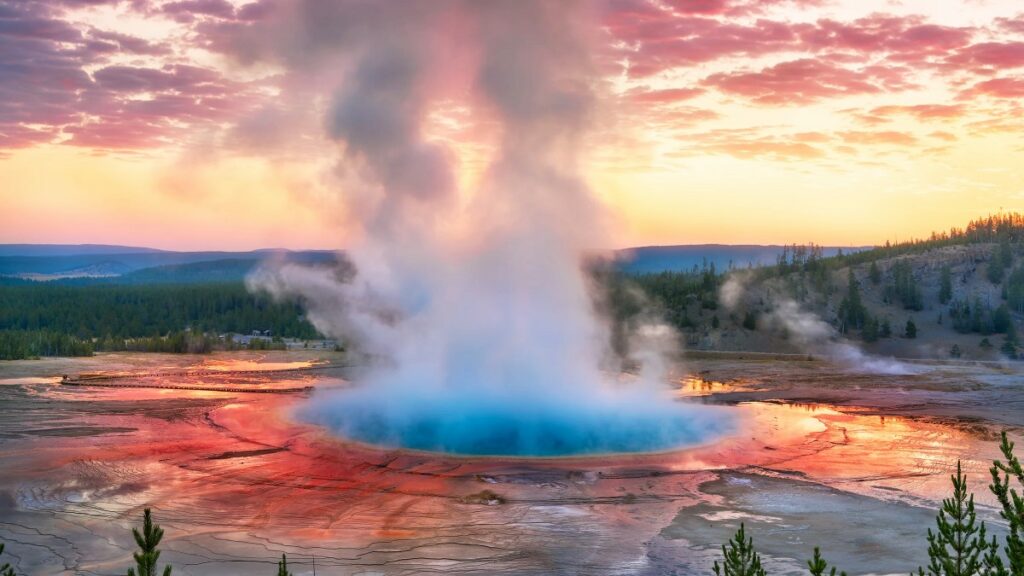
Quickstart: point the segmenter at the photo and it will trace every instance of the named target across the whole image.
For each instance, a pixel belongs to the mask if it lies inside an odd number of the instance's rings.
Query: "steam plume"
[[[783,331],[788,335],[790,341],[806,352],[822,356],[841,364],[863,372],[879,374],[913,374],[918,370],[891,358],[882,358],[866,354],[854,344],[841,338],[835,328],[810,311],[804,309],[796,302],[790,299],[781,299],[763,319],[767,328]],[[741,272],[730,276],[720,289],[719,299],[727,310],[735,310],[742,300],[746,291],[745,277]]]
[[[389,359],[358,389],[318,398],[303,411],[304,416],[356,438],[378,443],[463,452],[543,455],[564,452],[599,452],[669,448],[725,429],[728,422],[712,409],[680,406],[658,395],[666,336],[650,325],[634,340],[646,347],[633,353],[642,363],[640,381],[625,385],[598,369],[609,350],[609,326],[595,314],[587,276],[581,269],[584,253],[603,243],[608,219],[579,174],[577,153],[599,93],[589,56],[589,34],[595,30],[591,3],[530,0],[510,2],[411,2],[378,9],[361,2],[348,3],[352,17],[373,17],[378,34],[351,33],[351,42],[330,39],[355,55],[328,111],[327,130],[345,146],[344,172],[362,184],[348,202],[363,227],[364,241],[349,250],[357,273],[340,278],[330,271],[288,266],[264,269],[250,279],[250,286],[279,295],[303,295],[311,321],[324,333],[355,341],[364,352]],[[448,73],[440,60],[454,41],[474,64],[467,83],[470,102],[482,115],[501,126],[496,151],[480,187],[463,203],[454,183],[451,151],[424,136],[423,123],[433,101],[459,97],[436,79]],[[413,19],[396,6],[412,6]],[[313,1],[302,4],[309,11],[321,6]]]

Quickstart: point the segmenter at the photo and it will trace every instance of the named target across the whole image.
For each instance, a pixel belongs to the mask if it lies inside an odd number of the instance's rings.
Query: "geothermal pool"
[[[32,574],[110,574],[123,572],[131,561],[131,528],[149,505],[166,532],[162,558],[174,564],[176,574],[248,574],[271,571],[284,551],[295,574],[394,575],[461,572],[467,574],[706,574],[728,535],[745,521],[773,574],[801,574],[814,545],[824,545],[829,559],[851,574],[907,573],[923,561],[925,534],[957,458],[962,458],[984,519],[995,520],[987,486],[987,467],[996,454],[994,434],[1009,426],[1018,440],[1024,405],[1020,367],[958,364],[922,365],[917,375],[861,375],[824,362],[712,355],[688,359],[664,397],[666,407],[688,409],[697,404],[729,414],[730,427],[665,450],[630,454],[653,446],[623,444],[616,454],[502,455],[492,446],[440,446],[461,455],[384,446],[346,439],[325,425],[307,423],[300,414],[308,399],[358,390],[361,373],[332,353],[237,353],[200,357],[111,354],[86,359],[9,362],[0,367],[0,536],[17,571]],[[61,374],[104,376],[73,386],[59,383]]]
[[[635,397],[625,394],[584,402],[567,398],[526,398],[510,394],[476,394],[471,397],[446,391],[393,398],[365,387],[320,395],[298,412],[305,420],[323,424],[343,438],[387,449],[406,449],[468,456],[563,457],[660,452],[706,443],[731,431],[734,422],[729,409],[695,405],[653,395]]]

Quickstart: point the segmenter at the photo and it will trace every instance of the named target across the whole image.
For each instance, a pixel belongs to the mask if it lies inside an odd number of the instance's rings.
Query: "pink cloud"
[[[628,92],[625,95],[631,102],[645,104],[670,104],[687,100],[700,96],[705,90],[698,88],[673,88],[671,89],[648,90],[642,89],[635,89]]]
[[[171,51],[170,47],[165,44],[152,42],[126,34],[96,29],[92,29],[89,33],[90,37],[113,44],[119,52],[138,55],[159,56],[169,55]]]
[[[716,88],[724,93],[747,98],[759,104],[788,105],[805,104],[822,99],[861,94],[874,94],[889,90],[898,90],[908,87],[898,71],[880,66],[861,71],[853,70],[834,65],[822,60],[810,59],[801,59],[781,63],[755,72],[716,73],[704,79],[704,85]]]
[[[998,18],[994,20],[997,27],[1006,32],[1014,34],[1024,35],[1024,12],[1023,12],[1012,18]]]
[[[162,5],[160,9],[164,13],[169,15],[178,22],[188,23],[194,21],[197,16],[207,16],[225,19],[232,19],[235,15],[234,6],[226,0],[178,0]]]
[[[927,55],[943,55],[949,51],[967,44],[973,33],[971,29],[941,26],[925,23],[920,17],[883,15],[878,14],[846,23],[827,19],[819,20],[815,25],[801,27],[801,40],[814,49],[832,49],[849,50],[858,53],[886,53],[898,60],[918,60]]]
[[[732,4],[728,0],[667,0],[666,4],[671,7],[673,11],[683,14],[716,14],[722,12]]]
[[[603,35],[607,42],[595,55],[595,65],[610,76],[626,71],[633,80],[682,69],[705,77],[697,83],[671,88],[637,88],[624,94],[621,101],[637,124],[669,128],[718,118],[717,108],[685,106],[689,100],[738,99],[762,105],[802,105],[857,96],[888,94],[912,89],[918,81],[960,92],[955,103],[871,106],[843,111],[866,128],[881,127],[898,115],[922,121],[977,119],[991,112],[978,109],[971,100],[980,97],[1009,100],[1024,97],[1024,78],[1010,75],[1024,63],[1024,26],[1020,17],[997,18],[976,27],[939,25],[922,16],[878,14],[856,19],[816,18],[813,11],[823,0],[606,0]],[[372,33],[379,6],[369,1],[357,22],[337,18],[338,2],[310,2],[307,21],[290,20],[294,0],[254,0],[245,4],[223,0],[46,0],[0,1],[0,149],[33,145],[71,135],[70,143],[109,148],[161,146],[200,126],[237,123],[246,112],[269,103],[251,84],[228,81],[219,71],[189,64],[184,56],[189,42],[241,62],[285,59],[294,71],[319,58],[323,46],[338,54],[350,35]],[[67,17],[72,9],[115,3],[146,18],[178,21],[187,32],[180,40],[158,42],[73,22]],[[812,158],[831,137],[818,133],[774,138],[745,135],[736,153]],[[888,132],[852,131],[844,138],[885,143]],[[271,45],[283,41],[277,30],[291,26],[303,31],[288,37],[289,46]],[[795,7],[811,15],[798,22],[786,20],[786,11]],[[281,77],[265,84],[285,88],[296,79]],[[721,134],[717,146],[726,146]]]
[[[937,139],[949,142],[957,141],[957,137],[953,134],[945,131],[934,131],[930,133],[927,136]]]
[[[980,82],[975,84],[970,88],[962,92],[960,96],[961,99],[967,99],[979,96],[987,96],[997,98],[1017,98],[1024,97],[1024,77],[1006,77],[1004,78],[996,78]]]
[[[870,112],[870,116],[887,117],[898,115],[909,115],[921,120],[932,120],[936,119],[943,120],[958,118],[966,114],[967,110],[965,105],[961,104],[920,104],[918,105],[900,106],[894,105],[884,106],[873,108]]]
[[[850,144],[867,145],[886,145],[911,146],[917,143],[917,139],[912,135],[907,133],[894,131],[844,131],[837,134],[844,141]]]
[[[145,148],[182,140],[193,125],[232,120],[254,103],[254,93],[248,85],[225,80],[218,71],[181,63],[151,66],[104,65],[117,55],[171,57],[171,47],[127,34],[71,23],[63,19],[64,9],[104,3],[91,0],[57,0],[45,3],[28,1],[11,4],[0,1],[0,148],[18,148],[63,139],[69,144],[109,149]],[[218,10],[216,2],[197,2],[177,7],[208,13]],[[152,15],[151,7],[138,2],[139,15]]]
[[[960,66],[972,66],[982,68],[989,68],[993,71],[1024,66],[1024,42],[986,42],[972,45],[961,50],[949,59],[950,63]]]
[[[824,55],[834,62],[844,61],[866,65],[884,55],[889,63],[903,63],[918,66],[935,66],[950,53],[967,46],[976,31],[972,28],[943,26],[930,23],[918,16],[875,15],[847,22],[825,19],[810,23],[794,23],[761,18],[752,22],[732,21],[721,16],[764,11],[766,3],[732,3],[720,0],[670,2],[670,10],[664,10],[652,4],[639,2],[618,2],[607,18],[608,27],[613,37],[626,47],[614,56],[630,60],[629,74],[634,77],[644,77],[677,67],[690,67],[727,57],[742,56],[754,57],[783,52]],[[806,8],[815,2],[799,3]]]
[[[626,58],[630,61],[629,74],[633,77],[645,77],[671,68],[695,65],[728,56],[739,55],[753,56],[791,49],[800,40],[793,28],[785,23],[766,20],[759,20],[751,24],[730,23],[695,12],[684,14],[672,13],[647,4],[630,3],[609,14],[606,22],[613,39],[625,47],[612,53],[612,58]],[[707,8],[712,5],[700,5]]]
[[[797,161],[823,158],[826,154],[824,149],[816,145],[828,142],[831,138],[823,133],[809,132],[793,134],[768,134],[758,128],[742,128],[740,129],[718,129],[697,133],[686,133],[679,138],[684,147],[673,155],[683,157],[708,154],[719,155],[726,155],[741,159],[763,158],[780,161]]]

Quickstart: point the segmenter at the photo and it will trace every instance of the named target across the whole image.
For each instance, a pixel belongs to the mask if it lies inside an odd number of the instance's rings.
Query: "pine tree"
[[[811,575],[812,576],[825,576],[826,572],[825,572],[829,567],[826,561],[821,557],[819,548],[815,546],[813,559],[808,561],[808,565]],[[836,576],[836,568],[833,566],[827,574],[830,576]],[[846,572],[840,572],[840,576],[846,576]]]
[[[869,277],[873,285],[879,285],[881,282],[881,273],[876,261],[872,260],[869,269]]]
[[[947,264],[941,270],[939,295],[938,295],[940,303],[947,304],[952,298],[952,286],[951,269]]]
[[[144,519],[142,533],[136,527],[132,530],[134,538],[141,551],[133,554],[137,568],[129,568],[126,576],[156,576],[157,572],[156,565],[161,552],[157,547],[162,539],[164,532],[160,526],[152,524],[151,509],[147,508],[144,511]],[[172,568],[168,564],[163,571],[163,576],[171,576]]]
[[[999,260],[1001,265],[1004,269],[1012,267],[1013,263],[1013,251],[1008,238],[1003,238],[1000,242],[998,253]]]
[[[961,465],[958,460],[956,475],[951,477],[954,490],[951,498],[944,499],[936,520],[937,532],[928,531],[928,551],[930,562],[926,571],[929,576],[977,576],[1001,574],[1002,563],[997,554],[990,553],[990,547],[997,547],[994,537],[991,543],[987,540],[985,524],[976,522],[973,494],[968,495],[966,478],[962,472]],[[919,568],[918,575],[926,574],[923,568]]]
[[[1002,242],[994,248],[987,269],[987,278],[994,284],[1000,284],[1004,277],[1006,268],[1012,265],[1012,251],[1008,242]]]
[[[762,568],[760,558],[752,545],[752,538],[747,538],[745,532],[745,526],[741,523],[739,530],[727,544],[722,546],[723,558],[722,566],[716,561],[712,569],[717,576],[766,576],[766,571]]]
[[[992,481],[990,488],[1000,504],[1002,509],[1000,515],[1009,523],[1009,533],[1006,538],[1004,550],[1008,563],[1010,575],[1017,576],[1024,576],[1024,497],[1015,489],[1010,487],[1010,477],[1015,478],[1018,484],[1024,487],[1024,471],[1019,460],[1014,454],[1014,443],[1009,441],[1005,430],[1002,434],[1000,449],[1006,461],[996,460],[990,470]]]
[[[881,323],[879,334],[881,338],[888,338],[892,336],[892,330],[891,325],[888,319],[886,319]]]
[[[991,283],[997,285],[1002,282],[1004,275],[1004,268],[996,261],[994,260],[989,262],[987,269],[986,275]]]
[[[867,316],[867,311],[862,302],[859,285],[851,267],[848,271],[848,292],[841,302],[838,311],[839,317],[842,324],[842,332],[845,333],[850,329],[858,329],[862,327]]]
[[[278,569],[277,576],[292,576],[292,574],[288,571],[287,566],[287,562],[286,555],[282,552],[282,557],[280,562],[278,564]]]
[[[15,572],[8,562],[4,562],[0,567],[0,576],[15,576]],[[0,543],[0,555],[2,555],[6,546],[2,543]]]
[[[869,343],[877,341],[880,335],[880,328],[878,320],[870,315],[866,315],[862,332],[862,337],[864,341]]]
[[[907,323],[905,327],[905,337],[911,339],[916,338],[917,334],[917,328],[915,324],[912,319],[908,319]]]
[[[1018,359],[1017,348],[1017,339],[1018,339],[1015,327],[1011,319],[1006,327],[1004,343],[1001,348],[1001,352],[1009,358],[1014,359]]]
[[[743,328],[750,330],[756,330],[757,326],[757,318],[756,314],[752,311],[747,311],[744,316],[742,323]]]

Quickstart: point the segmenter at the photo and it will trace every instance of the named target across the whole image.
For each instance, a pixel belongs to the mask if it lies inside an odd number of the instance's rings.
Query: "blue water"
[[[304,411],[305,418],[328,427],[345,438],[386,448],[402,448],[451,454],[532,457],[579,456],[618,453],[659,452],[703,443],[732,430],[732,421],[726,409],[691,405],[666,399],[653,403],[579,401],[559,404],[513,397],[461,398],[448,394],[397,398],[370,394],[355,390],[315,399]]]

